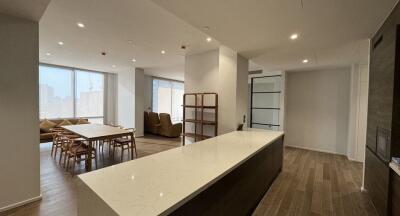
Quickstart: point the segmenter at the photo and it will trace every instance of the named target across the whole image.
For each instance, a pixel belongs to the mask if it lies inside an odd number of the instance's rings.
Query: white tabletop
[[[249,131],[237,131],[192,144],[145,157],[88,173],[79,175],[79,179],[91,189],[102,200],[119,215],[151,215],[168,214],[189,200],[235,168],[259,151],[283,135],[283,132],[260,130],[253,130]]]
[[[122,135],[132,133],[127,130],[122,129],[120,128],[107,125],[99,124],[78,124],[80,125],[76,125],[60,126],[65,129],[81,136],[87,139],[93,139],[101,137],[106,137],[111,136]]]

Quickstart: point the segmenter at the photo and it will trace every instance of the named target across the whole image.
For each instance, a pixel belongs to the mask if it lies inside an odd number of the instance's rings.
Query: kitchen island
[[[78,176],[78,215],[84,215],[194,215],[245,215],[252,212],[282,169],[283,155],[283,132],[251,129],[247,131],[236,131],[189,145],[177,148],[84,174]]]

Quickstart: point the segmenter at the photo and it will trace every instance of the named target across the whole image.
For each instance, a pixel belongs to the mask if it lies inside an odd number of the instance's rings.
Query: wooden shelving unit
[[[185,138],[188,137],[194,138],[194,141],[202,140],[207,139],[213,137],[213,136],[205,135],[204,132],[204,125],[214,126],[214,137],[217,136],[218,128],[218,93],[188,93],[183,95],[183,145],[185,145]],[[208,109],[214,110],[214,120],[204,120],[204,110]],[[214,105],[205,105],[205,97],[214,97]],[[194,123],[194,132],[186,132],[186,123]],[[187,97],[194,97],[194,104],[187,104]],[[193,111],[194,108],[194,116],[187,118],[187,114],[188,110]]]

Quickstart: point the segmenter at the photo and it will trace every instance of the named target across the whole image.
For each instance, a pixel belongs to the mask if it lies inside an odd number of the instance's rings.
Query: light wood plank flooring
[[[362,179],[362,163],[352,162],[343,156],[286,147],[285,149],[283,170],[258,206],[253,215],[258,216],[266,215],[271,216],[280,215],[302,215],[306,216],[313,215],[334,215],[357,216],[378,215],[366,194],[360,191]]]
[[[255,211],[253,215],[257,216],[262,215],[346,215],[376,215],[374,208],[366,195],[360,192],[362,173],[362,164],[348,161],[344,156],[335,155],[285,147],[284,164],[283,172],[278,177]],[[76,189],[75,183],[76,179],[62,169],[54,159],[50,157],[51,144],[41,144],[40,152],[41,156],[41,185],[43,196],[43,200],[14,209],[0,214],[1,215],[23,216],[27,215],[50,216],[54,215],[61,216],[77,216]],[[147,136],[143,138],[137,138],[138,154],[141,157],[180,146],[180,139],[167,139],[154,136]],[[104,156],[99,162],[100,167],[108,166],[119,162],[119,157],[114,161],[107,156],[105,147]],[[83,164],[77,172],[84,172]]]

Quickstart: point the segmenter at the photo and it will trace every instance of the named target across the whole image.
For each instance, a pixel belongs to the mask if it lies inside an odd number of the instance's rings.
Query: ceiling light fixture
[[[50,53],[46,53],[46,56],[50,56],[52,54]]]
[[[113,68],[116,68],[116,65],[112,65]]]
[[[161,54],[165,54],[166,52],[167,51],[163,50],[162,49]]]
[[[82,23],[80,22],[77,23],[78,27],[83,28],[86,26]]]
[[[299,38],[297,37],[300,35],[296,34],[292,34],[290,37],[291,40],[295,40]]]
[[[304,59],[302,62],[305,64],[309,62],[309,60],[308,59]]]
[[[64,45],[64,42],[60,41],[57,43],[60,45]]]
[[[212,40],[212,38],[211,37],[207,37],[206,40],[207,42],[211,42]]]
[[[136,59],[134,58],[133,57],[132,62],[136,62]]]

